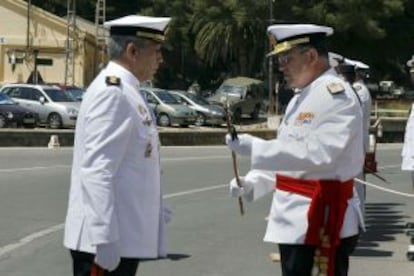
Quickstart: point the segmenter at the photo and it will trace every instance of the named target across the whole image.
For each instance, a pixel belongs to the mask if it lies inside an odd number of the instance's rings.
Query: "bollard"
[[[56,148],[60,147],[60,145],[58,135],[51,135],[50,138],[50,140],[48,144],[48,148]]]

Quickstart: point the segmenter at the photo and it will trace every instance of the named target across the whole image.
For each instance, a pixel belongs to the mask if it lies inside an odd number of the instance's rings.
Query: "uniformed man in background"
[[[108,50],[110,61],[89,86],[82,102],[76,126],[70,191],[64,238],[64,245],[70,250],[73,261],[74,276],[107,275],[132,276],[136,274],[140,259],[166,257],[165,238],[165,222],[170,217],[163,205],[160,175],[160,144],[156,124],[146,103],[146,99],[140,94],[140,83],[152,78],[162,61],[161,47],[170,18],[131,15],[104,23],[110,30]]]
[[[410,108],[405,130],[403,149],[401,154],[402,158],[402,162],[401,169],[405,171],[411,171],[411,176],[412,186],[414,189],[414,111],[413,113],[414,107],[414,102]],[[407,63],[408,69],[409,67],[410,78],[414,86],[414,55]]]
[[[407,65],[409,69],[409,73],[411,82],[414,86],[414,55],[413,55],[410,60],[407,61]]]
[[[346,58],[343,58],[336,67],[337,72],[344,77],[345,80],[349,82],[357,95],[359,100],[363,116],[363,147],[367,163],[362,166],[361,171],[357,178],[366,181],[365,173],[376,173],[375,169],[370,167],[368,160],[370,160],[368,154],[370,154],[370,119],[372,102],[370,93],[364,82],[365,71],[368,70],[369,66],[361,62]],[[366,185],[359,183],[355,183],[355,185],[361,204],[360,203],[362,214],[366,214],[365,213]]]
[[[369,76],[368,71],[370,67],[366,64],[360,61],[353,60],[351,61],[354,65],[355,69],[355,80],[353,84],[354,89],[358,95],[361,102],[363,112],[364,142],[364,149],[366,153],[369,151],[369,140],[370,124],[370,120],[372,104],[372,100],[370,92],[365,82]]]
[[[360,227],[363,223],[357,194],[354,189],[353,180],[360,172],[364,158],[363,149],[362,114],[359,101],[350,85],[339,77],[328,61],[327,37],[333,33],[333,28],[309,24],[277,24],[268,27],[268,33],[275,49],[268,55],[277,57],[279,69],[290,87],[300,90],[289,103],[283,120],[278,130],[277,140],[264,140],[245,133],[233,141],[230,134],[225,137],[228,148],[239,154],[251,156],[251,170],[246,176],[241,178],[242,188],[239,187],[234,179],[230,183],[231,194],[236,197],[243,196],[248,200],[254,200],[270,189],[263,179],[272,179],[267,176],[276,170],[275,190],[264,241],[279,244],[282,272],[283,276],[298,276],[311,275],[311,271],[318,269],[321,275],[347,275],[350,255],[357,243]],[[259,177],[260,171],[268,172]]]

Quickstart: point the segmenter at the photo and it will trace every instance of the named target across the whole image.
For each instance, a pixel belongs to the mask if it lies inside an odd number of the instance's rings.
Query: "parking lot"
[[[166,260],[145,262],[140,265],[139,275],[148,276],[152,275],[213,276],[281,275],[279,265],[270,261],[269,254],[277,250],[275,245],[263,243],[262,239],[266,224],[265,219],[270,205],[271,195],[251,204],[246,204],[246,216],[240,217],[237,202],[228,196],[227,183],[232,178],[231,159],[229,152],[224,146],[192,147],[162,147],[164,198],[175,214],[169,228],[169,256]],[[65,215],[72,155],[72,148],[62,148],[55,149],[37,148],[0,148],[0,275],[15,276],[25,276],[40,275],[44,276],[71,275],[70,254],[62,247],[63,224]],[[367,214],[367,232],[362,236],[360,244],[351,261],[350,275],[376,276],[381,275],[414,275],[414,263],[407,260],[405,255],[409,240],[405,233],[405,224],[413,220],[414,200],[368,187]],[[379,160],[380,174],[392,183],[387,185],[370,175],[367,180],[384,188],[389,188],[408,193],[413,193],[408,174],[399,170],[401,144],[379,145]],[[241,175],[246,172],[249,160],[243,157],[239,161]]]

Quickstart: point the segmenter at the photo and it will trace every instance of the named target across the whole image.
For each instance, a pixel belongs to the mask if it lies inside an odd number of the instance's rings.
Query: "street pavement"
[[[163,260],[150,260],[140,263],[139,276],[214,276],[281,275],[279,263],[272,263],[268,254],[278,251],[276,245],[262,242],[266,224],[265,218],[270,206],[271,194],[251,204],[245,203],[246,214],[240,217],[237,202],[228,195],[227,183],[232,178],[231,157],[225,146],[195,147],[162,147],[164,198],[175,214],[169,226],[169,257]],[[0,148],[0,276],[57,276],[71,275],[71,261],[67,250],[62,246],[63,224],[66,210],[72,154],[72,148],[49,149],[45,148]],[[368,187],[367,206],[367,232],[362,235],[359,245],[351,259],[350,275],[372,276],[385,275],[405,276],[414,275],[414,263],[407,260],[406,255],[409,239],[405,233],[405,223],[413,221],[414,199]],[[381,187],[407,193],[414,193],[408,172],[400,172],[400,161],[401,144],[379,145],[378,158],[381,176],[385,177],[391,184],[386,184],[372,176],[368,176],[368,181]],[[248,171],[249,158],[239,158],[240,175]]]

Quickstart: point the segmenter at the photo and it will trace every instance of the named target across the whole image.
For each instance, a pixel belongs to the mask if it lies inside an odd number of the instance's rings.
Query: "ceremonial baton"
[[[375,172],[370,168],[366,166],[364,166],[364,168],[366,171],[379,179],[388,184],[390,184],[390,182],[389,182],[384,178]]]
[[[238,139],[237,133],[235,128],[231,121],[231,116],[230,112],[229,103],[230,102],[226,101],[225,112],[226,110],[226,122],[228,131],[231,136],[231,139],[234,140]],[[233,150],[232,152],[232,156],[233,170],[237,185],[240,187],[242,187],[238,171],[237,160],[236,154]],[[244,210],[243,201],[241,197],[238,197],[239,207],[241,216],[242,215],[244,215]]]

